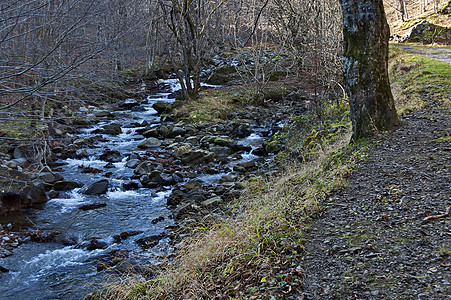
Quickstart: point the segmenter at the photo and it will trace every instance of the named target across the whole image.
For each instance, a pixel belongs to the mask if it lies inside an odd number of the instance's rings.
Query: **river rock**
[[[79,207],[78,208],[85,211],[90,210],[96,209],[104,207],[108,206],[107,205],[106,203],[91,203],[93,204],[89,204],[83,205]]]
[[[154,170],[157,168],[157,164],[150,161],[145,161],[137,165],[134,171],[135,174],[138,175],[142,175],[149,174]]]
[[[27,159],[25,158],[19,158],[11,160],[12,163],[13,161],[16,165],[16,167],[18,166],[22,167],[25,166],[26,162],[27,164]]]
[[[206,82],[210,84],[220,85],[224,85],[236,80],[239,80],[240,78],[235,67],[235,66],[227,64],[221,64],[213,70]]]
[[[109,184],[109,181],[105,179],[103,179],[89,185],[86,189],[85,189],[81,191],[83,194],[92,195],[97,195],[104,194],[107,192]]]
[[[215,156],[215,153],[204,150],[190,150],[180,154],[180,157],[183,163],[186,164],[198,165],[199,164],[207,163],[213,160]]]
[[[82,186],[78,183],[73,181],[69,181],[63,180],[62,181],[58,181],[54,183],[53,188],[57,191],[70,190],[81,187]]]
[[[108,124],[102,127],[104,135],[105,134],[114,135],[118,135],[122,133],[121,125],[117,123],[110,123],[112,124]]]
[[[266,156],[268,155],[264,146],[262,145],[261,145],[256,148],[252,150],[252,154],[259,156]]]
[[[243,169],[245,171],[256,169],[258,165],[258,159],[254,159],[256,160],[247,161],[237,164],[234,168],[234,170],[241,171],[242,173]]]
[[[213,141],[216,145],[228,147],[230,147],[230,146],[233,141],[230,139],[226,137],[216,137]]]
[[[145,131],[141,133],[144,137],[149,138],[156,138],[160,137],[160,134],[158,129],[156,128],[152,128],[150,129]]]
[[[224,193],[223,197],[225,201],[228,201],[240,198],[242,191],[240,190],[234,189],[232,189]]]
[[[169,132],[170,128],[171,127],[166,126],[168,125],[163,124],[158,127],[158,131],[161,136],[167,136]]]
[[[75,157],[78,159],[87,158],[88,156],[88,154],[86,149],[77,149],[75,153]]]
[[[253,149],[252,148],[251,146],[239,144],[234,142],[235,143],[231,143],[229,146],[233,151],[237,152],[241,151],[245,152],[249,152]]]
[[[208,193],[203,190],[204,189],[198,188],[196,188],[192,190],[183,195],[182,200],[182,202],[195,202],[200,203],[206,200]]]
[[[146,186],[150,181],[151,183],[151,181],[150,177],[146,174],[144,175],[142,175],[139,180],[140,180],[140,183],[144,186]]]
[[[151,236],[150,236],[136,240],[136,243],[142,247],[144,249],[148,249],[158,245],[159,241],[163,238],[163,235],[153,235]]]
[[[65,180],[64,179],[64,178],[61,174],[57,173],[49,172],[42,172],[38,174],[38,178],[42,180],[45,183],[49,184],[53,184],[57,181]]]
[[[175,219],[178,220],[182,219],[193,213],[197,213],[197,209],[189,203],[186,203],[179,206],[174,210],[173,214]]]
[[[157,102],[152,105],[152,108],[156,110],[157,112],[157,113],[161,114],[162,113],[171,111],[171,104],[164,102],[160,102],[162,101],[158,102]]]
[[[118,162],[122,161],[122,157],[119,151],[115,150],[107,149],[105,149],[102,154],[99,158],[102,160],[109,162]]]
[[[98,239],[92,239],[89,244],[88,244],[86,249],[90,251],[98,249],[106,249],[108,246],[106,242],[97,240]]]
[[[16,147],[13,152],[13,158],[16,159],[27,159],[26,155],[24,153],[21,148],[22,147]]]
[[[135,190],[140,188],[140,187],[139,183],[134,181],[129,181],[131,182],[126,182],[122,184],[122,186],[124,189],[125,190]]]
[[[111,112],[107,110],[103,110],[95,109],[93,112],[95,116],[95,117],[100,118],[113,118],[114,116]]]
[[[16,162],[11,160],[11,161],[6,162],[6,164],[5,164],[8,168],[13,169],[17,169],[17,164]]]
[[[49,198],[52,199],[58,198],[60,194],[58,191],[54,190],[51,190],[47,193]]]
[[[133,112],[143,112],[147,111],[145,107],[141,106],[134,106],[136,107],[132,107],[131,110]]]
[[[186,134],[186,130],[184,128],[176,126],[173,126],[169,131],[166,137],[171,138],[173,138],[179,136],[184,136]]]
[[[161,141],[156,138],[152,138],[152,137],[146,139],[138,145],[138,148],[143,149],[148,149],[157,148],[161,146]]]
[[[209,150],[215,154],[218,159],[222,159],[223,160],[227,158],[232,152],[228,147],[218,146],[211,146]]]
[[[170,174],[158,172],[159,171],[154,171],[150,174],[150,178],[151,178],[156,182],[161,185],[165,186],[169,186],[177,183],[177,181],[175,177]],[[152,175],[155,173],[157,175]]]
[[[132,107],[139,106],[140,104],[140,102],[135,99],[126,99],[126,100],[118,105],[119,108],[122,109],[126,110],[127,109],[131,109]]]
[[[24,193],[25,197],[24,202],[25,205],[40,204],[46,203],[48,200],[47,193],[46,195],[45,187],[44,183],[40,180],[34,180],[25,190],[24,188]]]
[[[126,167],[131,168],[135,168],[139,165],[140,161],[137,159],[130,159],[125,165]]]

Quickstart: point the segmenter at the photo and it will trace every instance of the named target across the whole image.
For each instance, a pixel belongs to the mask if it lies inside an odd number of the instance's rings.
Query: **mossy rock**
[[[152,108],[156,110],[158,114],[165,113],[169,113],[172,109],[172,108],[171,104],[164,102],[157,102],[152,105]]]
[[[411,27],[407,33],[402,37],[400,38],[399,42],[416,42],[427,43],[436,42],[447,43],[445,44],[451,43],[451,28],[441,26],[437,25],[431,23],[426,20],[422,20],[422,21]]]

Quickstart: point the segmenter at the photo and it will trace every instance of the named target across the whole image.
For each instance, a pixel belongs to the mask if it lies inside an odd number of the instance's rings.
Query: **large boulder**
[[[40,180],[35,180],[29,184],[28,185],[24,190],[24,194],[25,204],[28,205],[37,204],[41,204],[45,203],[49,200],[45,191],[45,187],[44,183]]]
[[[19,194],[15,193],[7,192],[9,193],[4,193],[0,194],[0,216],[6,215],[8,214],[20,212],[22,208],[23,200],[23,196]]]
[[[425,43],[439,42],[448,44],[451,43],[451,28],[439,26],[431,23],[426,20],[422,20],[422,21],[411,27],[405,35],[399,38],[399,42],[418,42]]]
[[[42,204],[48,201],[47,195],[45,192],[45,188],[43,183],[39,180],[35,180],[35,181],[28,183],[22,190],[14,192],[6,192],[0,193],[0,216],[21,212],[23,207],[28,207],[34,204]]]
[[[92,195],[97,195],[104,194],[107,192],[109,184],[109,181],[105,179],[103,179],[93,183],[86,188],[81,191],[83,194]]]

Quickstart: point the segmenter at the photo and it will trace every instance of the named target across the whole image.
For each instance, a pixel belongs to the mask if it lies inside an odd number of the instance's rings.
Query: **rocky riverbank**
[[[67,232],[41,231],[30,223],[33,230],[23,228],[14,234],[8,229],[2,231],[1,236],[6,242],[1,247],[5,255],[12,255],[15,247],[25,242],[52,242],[63,246],[72,245],[79,249],[89,250],[105,249],[114,244],[129,243],[130,239],[145,251],[157,246],[161,240],[169,238],[175,250],[180,238],[191,232],[191,228],[197,224],[207,224],[228,215],[227,203],[240,196],[244,187],[241,182],[253,174],[270,173],[272,155],[278,148],[265,142],[285,125],[292,114],[299,114],[304,111],[309,100],[306,95],[300,96],[293,93],[279,98],[268,106],[238,105],[229,111],[226,118],[202,123],[190,123],[175,108],[180,106],[180,100],[175,104],[146,98],[128,99],[114,105],[92,106],[82,106],[71,112],[74,117],[57,122],[49,129],[52,135],[47,164],[36,173],[28,173],[26,168],[29,158],[25,157],[20,162],[20,147],[15,147],[2,156],[2,167],[8,175],[17,174],[16,178],[21,178],[40,188],[42,198],[35,198],[36,192],[27,197],[9,190],[3,197],[20,197],[13,201],[3,201],[3,215],[9,215],[4,224],[10,217],[26,208],[44,204],[49,199],[57,199],[75,189],[80,194],[96,196],[92,202],[79,205],[79,209],[85,211],[105,209],[110,204],[105,194],[118,189],[125,191],[142,191],[148,189],[150,194],[167,193],[166,203],[171,212],[170,216],[154,215],[151,224],[166,223],[168,217],[173,219],[162,233],[144,236],[142,231],[119,230],[111,239],[81,239]],[[99,160],[95,166],[83,163],[78,164],[78,172],[95,176],[100,179],[91,184],[66,179],[64,173],[66,161],[89,161],[94,154]],[[109,254],[98,257],[98,271],[115,266],[120,262],[129,260],[134,255],[127,249],[118,254],[116,249]],[[141,140],[134,149],[108,148],[102,146],[110,139],[117,139],[119,145],[123,136],[129,134],[141,136]],[[154,103],[153,108],[160,117],[157,122],[153,117],[146,120],[123,119],[123,115],[145,113],[149,103]],[[123,164],[127,170],[126,175],[117,173],[117,164]],[[19,198],[29,199],[27,203]],[[130,238],[140,234],[140,238]],[[120,180],[121,186],[115,185]]]

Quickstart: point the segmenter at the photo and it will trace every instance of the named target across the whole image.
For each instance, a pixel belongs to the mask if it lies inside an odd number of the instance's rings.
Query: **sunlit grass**
[[[391,47],[389,68],[393,94],[394,94],[396,107],[399,113],[407,112],[412,110],[424,108],[428,102],[432,102],[439,106],[450,106],[451,84],[451,65],[444,62],[421,55],[408,52],[396,46]]]

